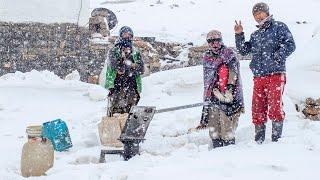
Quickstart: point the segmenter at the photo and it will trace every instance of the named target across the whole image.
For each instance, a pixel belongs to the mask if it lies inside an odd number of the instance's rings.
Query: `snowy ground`
[[[55,153],[55,164],[46,176],[35,179],[131,179],[197,179],[208,178],[231,179],[236,178],[245,179],[259,177],[259,179],[279,179],[288,178],[293,179],[314,178],[320,158],[320,123],[301,119],[294,109],[291,99],[285,96],[285,107],[287,114],[284,131],[284,136],[279,143],[271,143],[270,138],[270,124],[268,125],[267,140],[263,145],[257,145],[253,140],[253,127],[250,122],[251,78],[247,63],[241,63],[242,74],[245,84],[246,114],[241,116],[237,135],[237,145],[208,151],[209,136],[206,130],[190,134],[186,134],[188,128],[193,127],[198,123],[200,118],[201,108],[197,108],[156,115],[150,125],[145,142],[142,146],[142,155],[135,157],[128,162],[120,161],[119,157],[109,157],[107,164],[97,164],[100,147],[97,134],[97,124],[105,113],[105,90],[97,86],[74,81],[65,81],[60,79],[48,72],[34,72],[22,74],[18,73],[2,76],[0,80],[0,95],[1,109],[0,114],[2,125],[0,132],[0,139],[3,144],[0,150],[1,155],[0,170],[1,179],[20,179],[19,165],[22,145],[26,141],[25,130],[26,125],[38,124],[50,120],[61,118],[66,121],[69,127],[74,147],[68,152]],[[154,105],[160,108],[197,102],[201,101],[202,87],[202,66],[195,67],[157,73],[144,79],[144,91],[140,105]]]
[[[0,180],[23,179],[20,174],[20,157],[23,144],[26,142],[25,131],[26,126],[61,118],[67,122],[74,146],[67,152],[55,152],[55,166],[47,172],[47,176],[32,179],[75,179],[79,180],[134,179],[140,180],[145,179],[257,179],[261,180],[280,179],[298,180],[303,179],[316,179],[320,160],[320,123],[304,119],[294,110],[294,104],[308,96],[320,97],[319,89],[320,67],[318,49],[320,45],[320,33],[313,38],[311,34],[316,34],[316,28],[320,21],[313,10],[319,9],[320,1],[313,0],[297,1],[269,1],[274,13],[289,25],[296,39],[298,48],[288,61],[288,82],[284,96],[285,110],[287,115],[282,139],[277,144],[270,141],[270,122],[268,123],[267,138],[264,144],[258,146],[253,140],[254,131],[251,121],[252,74],[248,67],[248,62],[241,62],[241,73],[244,86],[246,113],[241,116],[236,136],[237,145],[208,151],[209,136],[206,130],[186,135],[188,128],[196,126],[200,119],[201,108],[197,108],[155,115],[146,135],[146,141],[141,147],[142,153],[127,162],[121,161],[120,157],[109,157],[106,164],[98,164],[100,146],[97,134],[97,124],[105,113],[106,101],[104,100],[107,92],[101,87],[72,80],[66,81],[61,79],[49,72],[37,72],[8,74],[0,78],[0,140],[2,144],[0,150]],[[125,4],[111,4],[96,0],[92,2],[91,7],[99,7],[102,2],[103,6],[119,12],[120,25],[128,24],[134,27],[136,34],[155,35],[168,41],[191,41],[203,43],[205,38],[200,35],[216,25],[225,35],[225,43],[232,44],[234,40],[232,29],[235,17],[243,18],[246,25],[246,32],[251,32],[255,27],[250,13],[252,4],[257,1],[236,1],[226,0],[214,1],[210,0],[186,1],[178,0],[174,1],[162,0],[163,4],[157,4],[153,1],[140,0]],[[161,108],[198,102],[202,101],[202,66],[193,67],[157,73],[143,79],[144,88],[140,105],[152,105]],[[174,16],[193,12],[192,17],[186,16],[175,22]],[[307,20],[308,24],[295,24],[297,20]],[[141,17],[148,23],[142,27]],[[179,4],[179,7],[170,8],[170,4]],[[192,20],[197,16],[204,19],[197,21]],[[152,25],[152,18],[160,20]],[[153,12],[153,16],[145,16],[148,12]],[[195,23],[190,25],[190,19]],[[290,8],[285,7],[289,2]],[[229,8],[232,12],[226,12]]]

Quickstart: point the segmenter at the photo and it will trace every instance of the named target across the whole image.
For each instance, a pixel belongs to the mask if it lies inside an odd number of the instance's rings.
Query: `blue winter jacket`
[[[254,77],[266,76],[267,75],[286,72],[286,59],[296,48],[294,40],[292,35],[286,24],[281,22],[270,19],[261,27],[252,34],[249,41],[245,43],[245,38],[244,33],[238,34],[237,33],[235,37],[236,41],[236,46],[241,55],[246,55],[252,52],[252,60],[250,64],[250,69],[252,70]]]

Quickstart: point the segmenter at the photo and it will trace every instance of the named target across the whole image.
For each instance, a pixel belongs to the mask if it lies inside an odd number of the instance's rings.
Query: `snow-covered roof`
[[[0,9],[0,21],[11,22],[30,22],[53,23],[63,23],[67,22],[72,23],[77,23],[81,26],[85,26],[88,22],[90,14],[89,8],[90,4],[90,0],[26,0],[1,0]]]

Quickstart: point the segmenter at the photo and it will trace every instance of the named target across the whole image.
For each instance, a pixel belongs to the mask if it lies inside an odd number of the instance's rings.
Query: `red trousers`
[[[283,110],[283,106],[282,97],[286,80],[285,74],[276,74],[260,77],[254,77],[254,84],[252,102],[252,120],[255,125],[259,125],[266,122],[268,117],[273,121],[283,121],[285,117],[285,114]]]

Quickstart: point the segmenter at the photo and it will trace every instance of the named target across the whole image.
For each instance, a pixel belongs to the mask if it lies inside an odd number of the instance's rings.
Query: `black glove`
[[[235,85],[231,84],[227,84],[227,90],[231,91],[233,94],[234,88],[235,90]]]
[[[114,92],[114,88],[109,88],[108,91],[109,89],[108,97],[111,97],[112,96]]]

